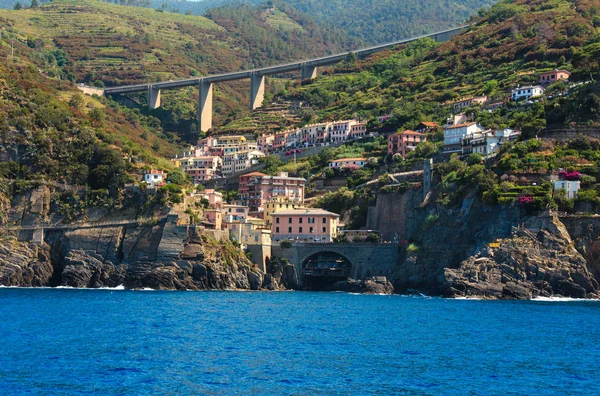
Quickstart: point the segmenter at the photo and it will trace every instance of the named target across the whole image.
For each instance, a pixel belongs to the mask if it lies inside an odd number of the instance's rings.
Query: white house
[[[560,190],[565,190],[567,199],[575,199],[580,188],[580,181],[558,180],[553,181],[553,187],[554,193]]]
[[[545,90],[541,85],[535,85],[537,86],[532,86],[518,87],[512,91],[511,99],[515,101],[524,100],[528,100],[532,97],[535,97],[543,95]]]
[[[471,122],[462,124],[452,125],[444,127],[444,145],[443,147],[444,153],[455,153],[453,152],[462,153],[462,140],[466,137],[476,133],[484,131],[483,127],[475,122]]]
[[[163,183],[166,178],[166,174],[162,171],[160,171],[152,169],[153,170],[147,170],[144,175],[144,180],[148,185],[153,186]]]
[[[349,166],[358,166],[359,168],[363,168],[367,163],[367,159],[365,158],[342,158],[344,159],[340,159],[334,160],[329,162],[329,168],[341,168]]]

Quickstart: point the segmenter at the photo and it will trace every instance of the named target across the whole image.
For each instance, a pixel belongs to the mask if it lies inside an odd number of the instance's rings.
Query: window
[[[288,233],[290,233],[291,235],[292,231],[292,227],[289,227],[288,229]]]
[[[310,227],[309,230],[309,231],[312,235],[313,231],[313,227]]]
[[[290,218],[292,217],[288,218],[288,223],[291,224],[292,222],[292,218]]]
[[[325,224],[326,224],[326,220],[325,216],[322,220],[322,223]]]
[[[322,227],[322,232],[324,233],[328,232],[326,230],[326,227]]]
[[[276,233],[279,233],[279,227],[276,227]]]
[[[301,227],[299,227],[299,233],[302,233],[303,232],[303,228]]]
[[[276,219],[276,224],[279,224],[280,223],[280,219],[278,216]]]
[[[303,222],[303,218],[299,218],[299,223],[302,224]]]

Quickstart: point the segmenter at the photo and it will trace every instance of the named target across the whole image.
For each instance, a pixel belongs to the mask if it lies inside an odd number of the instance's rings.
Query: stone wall
[[[354,243],[342,244],[296,243],[290,248],[282,248],[279,246],[272,246],[272,252],[274,257],[286,258],[289,262],[295,266],[298,274],[302,274],[302,263],[312,255],[322,252],[332,252],[337,253],[345,257],[352,265],[351,278],[362,280],[368,277],[377,276],[384,276],[392,280],[396,278],[398,266],[400,258],[400,248],[398,244],[385,243],[383,244],[365,244]],[[301,286],[303,280],[299,280]]]
[[[383,240],[392,241],[397,237],[400,240],[411,238],[417,227],[419,222],[415,211],[422,202],[423,196],[423,189],[409,190],[403,193],[378,193],[376,205],[368,208],[367,229],[377,230],[382,233]]]

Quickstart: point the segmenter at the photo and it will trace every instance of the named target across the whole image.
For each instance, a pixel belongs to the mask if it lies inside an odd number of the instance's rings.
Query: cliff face
[[[560,219],[546,213],[538,216],[526,216],[519,206],[490,206],[483,203],[474,195],[467,197],[459,207],[445,208],[432,205],[415,205],[412,198],[394,199],[394,195],[386,195],[369,213],[378,223],[383,224],[386,234],[403,236],[418,246],[418,251],[404,250],[392,279],[396,292],[418,291],[429,294],[456,297],[512,298],[525,299],[541,296],[557,295],[580,298],[600,298],[600,243],[596,240],[600,234],[600,218],[591,217],[577,218],[572,217]]]
[[[14,241],[0,248],[0,284],[7,286],[64,286],[84,288],[114,287],[121,286],[133,289],[145,288],[178,290],[237,289],[245,290],[278,289],[279,285],[275,280],[255,269],[240,250],[227,241],[220,241],[208,236],[198,236],[194,230],[176,226],[174,222],[168,220],[155,225],[139,225],[51,231],[47,232],[44,245],[39,246],[29,243]]]

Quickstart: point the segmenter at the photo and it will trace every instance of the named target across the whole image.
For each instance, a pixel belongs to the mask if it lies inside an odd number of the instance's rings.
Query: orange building
[[[400,133],[396,133],[388,136],[388,154],[391,155],[398,153],[405,157],[408,151],[409,150],[413,150],[418,144],[427,140],[427,136],[423,133],[407,130]]]
[[[566,70],[559,70],[555,69],[555,70],[543,73],[540,74],[540,83],[548,84],[551,83],[561,80],[568,80],[570,76],[570,72]]]

